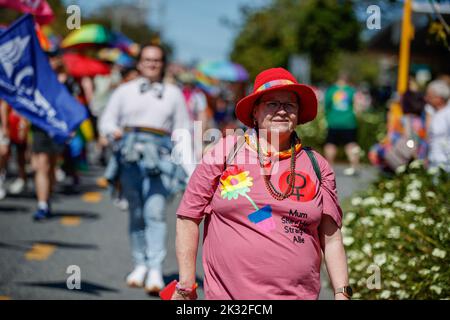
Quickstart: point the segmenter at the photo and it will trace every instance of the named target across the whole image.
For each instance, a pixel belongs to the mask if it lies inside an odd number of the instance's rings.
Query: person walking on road
[[[325,93],[325,114],[328,127],[328,131],[324,148],[325,156],[329,163],[333,164],[337,154],[337,146],[344,145],[346,155],[350,163],[350,167],[344,170],[344,174],[351,176],[358,173],[360,153],[360,148],[357,142],[357,122],[354,110],[354,100],[355,92],[354,88],[349,85],[348,80],[348,76],[343,72],[339,77],[335,85],[331,86]]]
[[[193,170],[193,161],[183,161],[183,170],[171,160],[171,153],[183,154],[188,159],[192,159],[191,141],[181,140],[172,148],[171,138],[179,132],[189,133],[190,129],[189,117],[181,90],[175,85],[163,82],[166,54],[162,47],[155,45],[142,46],[138,59],[137,68],[141,76],[127,83],[120,85],[113,93],[100,119],[100,131],[103,136],[116,140],[118,146],[116,154],[120,168],[120,180],[124,196],[128,200],[130,217],[129,229],[134,267],[125,280],[130,287],[144,287],[149,294],[157,294],[164,286],[162,265],[166,255],[166,241],[167,229],[165,213],[167,199],[177,186],[169,181],[185,181]],[[170,176],[176,174],[178,178],[171,180]]]

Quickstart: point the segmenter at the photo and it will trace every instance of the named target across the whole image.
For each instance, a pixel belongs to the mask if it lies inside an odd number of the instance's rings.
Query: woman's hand
[[[174,293],[172,296],[171,300],[197,300],[198,296],[197,295],[196,290],[193,290],[191,294],[187,295],[181,295],[176,289]]]
[[[349,300],[351,299],[347,297],[342,293],[337,293],[339,294],[335,294],[335,300]]]

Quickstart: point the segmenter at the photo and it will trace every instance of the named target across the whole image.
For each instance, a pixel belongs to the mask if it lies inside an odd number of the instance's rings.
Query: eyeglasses
[[[271,110],[276,111],[278,111],[280,108],[281,106],[287,112],[293,112],[297,110],[299,105],[295,102],[286,102],[274,101],[270,100],[272,101],[261,101],[260,103],[265,105],[265,106]]]
[[[163,61],[163,59],[155,59],[145,58],[141,58],[141,61],[139,62],[147,64],[152,63],[162,63]]]

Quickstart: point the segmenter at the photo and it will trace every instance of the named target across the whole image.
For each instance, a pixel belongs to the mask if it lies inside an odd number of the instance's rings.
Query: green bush
[[[363,162],[368,162],[367,154],[371,147],[385,136],[386,130],[385,116],[383,112],[377,111],[367,111],[357,115],[358,121],[358,143],[361,148],[361,158]],[[320,107],[316,120],[304,125],[298,126],[297,131],[298,135],[301,137],[303,145],[311,147],[321,152],[323,147],[324,146],[327,133],[327,125],[324,114],[323,109]],[[345,155],[341,147],[338,156],[338,160],[345,160]]]
[[[350,284],[354,287],[355,298],[370,299],[450,299],[450,255],[447,251],[450,246],[450,178],[443,170],[426,171],[420,161],[415,161],[406,169],[402,167],[393,179],[381,178],[362,194],[354,197],[344,204],[345,211],[342,231],[349,265]],[[380,268],[381,284],[380,288],[373,288],[373,279],[374,266]]]

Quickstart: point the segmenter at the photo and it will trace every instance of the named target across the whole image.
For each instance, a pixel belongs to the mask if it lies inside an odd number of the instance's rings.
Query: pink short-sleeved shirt
[[[323,214],[329,215],[341,227],[342,212],[337,199],[334,173],[323,157],[315,153],[321,171],[322,179],[321,184],[304,149],[297,154],[295,171],[296,177],[294,194],[289,198],[282,201],[275,200],[267,191],[257,158],[257,153],[246,144],[239,151],[232,165],[224,166],[224,160],[236,140],[235,136],[227,136],[206,154],[192,175],[178,210],[177,215],[193,218],[205,218],[205,228],[203,244],[204,290],[206,299],[317,299],[320,291],[320,276],[321,250],[318,230]],[[277,190],[286,190],[290,166],[290,158],[276,162],[270,179]]]

